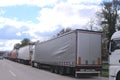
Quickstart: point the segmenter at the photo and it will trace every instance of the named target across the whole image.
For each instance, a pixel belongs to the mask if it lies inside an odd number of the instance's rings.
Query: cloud
[[[15,34],[18,36],[21,36],[23,34],[19,32]]]
[[[98,5],[102,0],[95,0],[97,1],[93,0],[66,0],[70,3],[75,4],[81,4],[85,3],[86,4],[91,4],[89,5],[93,4],[91,5],[96,4]]]
[[[31,40],[39,40],[41,41],[47,39],[56,33],[58,33],[54,31],[58,31],[63,28],[70,27],[74,29],[78,28],[82,29],[86,29],[87,28],[86,25],[90,19],[91,18],[95,16],[96,11],[98,11],[100,7],[99,4],[102,1],[100,0],[95,0],[97,1],[91,0],[11,0],[13,1],[7,0],[1,0],[0,3],[0,9],[1,7],[0,15],[0,30],[7,29],[6,32],[4,32],[0,31],[4,34],[5,34],[4,38],[6,40],[0,40],[0,44],[1,46],[3,42],[6,45],[2,47],[0,47],[0,50],[6,50],[4,49],[11,50],[13,45],[21,40],[25,37],[31,38]],[[2,7],[9,7],[9,6],[13,7],[17,7],[18,5],[20,6],[24,5],[35,6],[40,8],[39,12],[39,16],[35,17],[38,21],[36,24],[35,22],[30,20],[26,21],[19,21],[18,17],[17,16],[11,19],[12,18],[9,18],[1,16],[2,15],[3,15],[7,12],[3,10],[2,11]],[[8,37],[5,38],[5,36],[6,36]]]
[[[22,27],[23,25],[27,25],[27,23],[23,22],[17,21],[17,18],[12,19],[8,18],[0,17],[0,26],[1,24],[0,28],[5,27],[3,26],[8,25],[18,28]]]
[[[67,3],[72,4],[70,3],[75,4],[98,4],[103,0],[95,0],[97,1],[91,0],[11,0],[13,1],[7,0],[0,0],[0,5],[1,7],[10,6],[24,5],[35,5],[40,7],[44,7],[48,5],[53,5],[58,4],[62,2],[65,3]]]
[[[16,17],[12,20],[8,19],[4,19],[0,20],[3,21],[10,25],[17,27],[19,27],[24,26],[22,25],[28,26],[31,28],[29,29],[33,31],[32,32],[38,31],[43,32],[53,31],[57,29],[58,27],[58,25],[60,25],[64,27],[69,27],[77,24],[81,26],[83,26],[87,23],[90,18],[94,16],[95,13],[99,7],[98,4],[102,1],[100,0],[95,0],[97,1],[92,0],[88,1],[89,0],[60,0],[62,1],[58,0],[23,0],[17,1],[19,0],[14,0],[10,2],[9,0],[1,0],[0,4],[4,5],[4,6],[27,5],[33,5],[38,6],[42,8],[39,12],[40,15],[36,18],[39,20],[39,23],[35,24],[36,23],[30,23],[30,24],[25,22],[21,22],[14,19],[18,19]],[[53,5],[52,8],[50,7],[49,6],[49,5]],[[36,27],[39,29],[34,29],[34,27]],[[49,7],[44,7],[44,6],[48,6]],[[7,3],[5,2],[9,2],[9,4]],[[90,5],[85,5],[88,4]],[[29,32],[30,34],[30,31]]]
[[[0,0],[0,6],[2,7],[11,6],[24,5],[35,5],[41,7],[43,7],[47,5],[56,3],[58,0],[11,0],[13,1],[7,0]]]
[[[55,5],[54,6],[53,8],[42,8],[42,10],[40,12],[40,16],[36,18],[42,23],[38,24],[41,26],[44,26],[45,30],[48,29],[55,29],[53,28],[59,25],[63,26],[64,27],[70,27],[77,24],[78,25],[81,27],[85,25],[86,25],[86,24],[89,20],[91,18],[95,16],[95,12],[99,9],[99,6],[93,1],[94,0],[90,1],[89,7],[88,5],[81,4],[86,1],[88,0],[82,1],[84,0],[68,0],[68,2],[62,2]],[[92,2],[96,4],[97,5],[91,5]],[[98,2],[101,0],[96,1]]]
[[[4,51],[8,50],[12,50],[14,46],[15,43],[19,43],[21,41],[19,40],[15,40],[17,39],[12,40],[8,40],[0,39],[0,42],[3,42],[1,43],[0,44],[0,50]],[[3,47],[3,45],[4,45],[4,46]]]

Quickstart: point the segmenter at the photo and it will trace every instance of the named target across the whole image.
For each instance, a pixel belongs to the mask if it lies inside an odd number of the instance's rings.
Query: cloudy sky
[[[19,42],[24,38],[28,38],[35,41],[40,40],[44,40],[49,38],[53,36],[62,29],[67,27],[71,27],[73,29],[78,29],[76,28],[82,29],[86,29],[86,25],[90,20],[91,19],[95,17],[95,13],[99,10],[100,6],[99,4],[100,4],[102,0],[0,0],[0,50],[12,50],[14,44]]]

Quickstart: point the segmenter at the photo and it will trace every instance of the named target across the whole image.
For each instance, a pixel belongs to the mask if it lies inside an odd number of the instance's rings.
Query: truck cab
[[[109,54],[110,52],[109,59],[109,80],[120,80],[120,31],[115,32],[112,36],[111,39],[109,46]]]

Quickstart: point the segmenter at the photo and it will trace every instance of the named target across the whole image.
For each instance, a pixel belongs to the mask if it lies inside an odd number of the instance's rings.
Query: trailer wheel
[[[39,63],[37,63],[37,68],[40,69],[42,68],[42,65]]]
[[[117,75],[116,80],[120,80],[120,71]]]
[[[51,67],[50,70],[53,74],[54,72],[54,67]]]
[[[65,74],[65,70],[64,67],[60,67],[59,72],[62,76],[63,75]]]
[[[75,73],[75,68],[71,68],[70,72],[73,77],[74,75],[74,78],[76,74]]]
[[[59,68],[57,67],[55,67],[55,73],[58,74],[59,74]]]
[[[31,62],[31,66],[34,67],[35,67],[34,64],[34,62]]]

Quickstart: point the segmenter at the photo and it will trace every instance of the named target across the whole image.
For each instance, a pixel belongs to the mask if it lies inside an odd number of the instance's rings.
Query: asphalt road
[[[0,80],[108,80],[108,78],[99,77],[98,79],[98,77],[84,78],[75,78],[68,76],[64,76],[52,73],[48,71],[42,70],[36,68],[30,67],[32,66],[25,65],[18,63],[14,62],[4,59],[5,60],[0,60]]]

